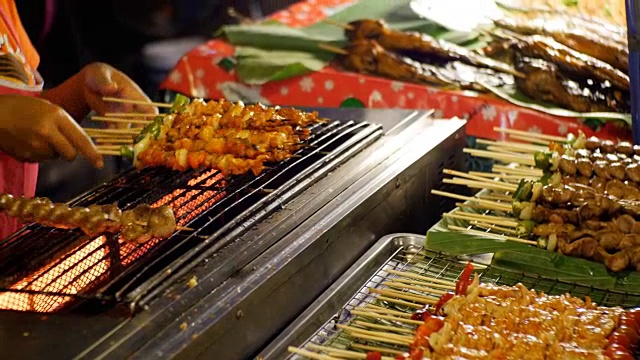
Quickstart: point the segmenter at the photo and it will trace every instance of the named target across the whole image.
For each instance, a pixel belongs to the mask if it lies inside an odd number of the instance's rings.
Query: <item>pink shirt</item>
[[[0,95],[16,94],[28,96],[39,96],[42,90],[43,82],[36,70],[39,63],[39,56],[30,41],[20,21],[14,0],[0,0],[0,58],[4,66],[0,66]],[[38,171],[38,164],[29,164],[20,162],[0,152],[0,193],[9,193],[15,196],[21,196],[34,197]],[[0,240],[5,238],[19,229],[21,225],[18,220],[8,217],[5,213],[0,213]]]

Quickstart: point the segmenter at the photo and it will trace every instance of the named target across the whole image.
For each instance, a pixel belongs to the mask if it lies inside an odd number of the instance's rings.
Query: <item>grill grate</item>
[[[452,282],[456,282],[470,259],[455,257],[426,250],[421,247],[405,246],[399,248],[387,262],[377,270],[339,312],[312,335],[300,348],[311,348],[315,345],[342,350],[355,351],[376,351],[382,348],[387,350],[386,354],[400,354],[408,351],[409,347],[385,342],[357,339],[337,326],[344,325],[353,326],[355,321],[364,320],[351,312],[357,308],[373,305],[410,314],[416,310],[417,306],[413,307],[391,303],[381,300],[379,295],[370,291],[370,288],[381,290],[388,287],[383,283],[404,277],[392,272],[398,271]],[[543,292],[550,295],[570,294],[583,299],[587,295],[596,303],[602,306],[614,307],[619,306],[627,308],[640,306],[640,296],[611,290],[604,290],[546,278],[539,276],[499,269],[486,264],[472,261],[476,272],[480,277],[482,282],[510,286],[521,283],[528,288]],[[413,336],[414,325],[379,319],[373,323],[380,326],[393,325],[397,333],[406,330],[405,335]],[[402,289],[404,294],[426,295],[421,291]],[[305,357],[292,353],[287,359],[305,359]]]
[[[73,201],[74,206],[116,203],[120,208],[127,209],[142,203],[167,205],[173,209],[179,225],[194,228],[193,232],[179,232],[166,239],[154,239],[144,244],[127,244],[116,236],[89,238],[78,231],[52,229],[33,224],[0,243],[0,309],[43,312],[59,311],[74,303],[73,299],[96,300],[100,302],[132,302],[159,286],[171,274],[163,269],[169,266],[174,271],[194,266],[194,257],[201,255],[209,248],[218,248],[216,240],[233,230],[240,232],[259,220],[256,212],[281,198],[282,193],[314,174],[325,174],[338,165],[329,163],[348,152],[358,151],[382,135],[381,127],[366,123],[336,122],[314,126],[307,147],[296,153],[297,157],[275,164],[257,177],[249,174],[224,178],[215,170],[177,172],[159,168],[125,171],[122,175]]]

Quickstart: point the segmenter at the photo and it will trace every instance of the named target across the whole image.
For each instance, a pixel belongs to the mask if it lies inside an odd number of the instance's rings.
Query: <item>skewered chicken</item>
[[[122,212],[116,205],[92,205],[88,207],[72,207],[63,203],[53,203],[47,198],[33,198],[15,197],[9,194],[0,194],[0,211],[5,211],[9,216],[17,218],[24,222],[32,222],[51,227],[63,229],[70,229],[79,228],[86,234],[90,236],[97,236],[109,233],[120,233],[124,241],[142,243],[148,241],[151,237],[164,238],[171,236],[176,230],[176,221],[172,210],[165,206],[153,208],[147,205],[140,205],[133,209]]]
[[[346,36],[351,43],[374,40],[384,49],[397,52],[420,62],[432,63],[438,60],[447,62],[451,60],[458,60],[475,66],[488,68],[497,71],[510,74],[515,74],[515,70],[508,65],[485,57],[454,44],[437,40],[425,34],[410,32],[403,32],[392,30],[383,20],[361,20],[348,23],[350,29],[346,30]]]

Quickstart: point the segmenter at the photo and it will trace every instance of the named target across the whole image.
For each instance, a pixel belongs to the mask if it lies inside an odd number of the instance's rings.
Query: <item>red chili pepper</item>
[[[628,350],[618,345],[610,345],[605,351],[604,355],[609,359],[612,360],[634,360],[634,358]]]
[[[367,352],[366,359],[367,360],[382,360],[382,356],[381,353],[377,352]]]
[[[472,276],[474,268],[472,264],[468,263],[462,273],[459,280],[456,284],[456,295],[466,295],[467,290],[468,286],[472,283]]]
[[[425,308],[418,310],[412,314],[411,319],[414,320],[418,320],[425,321],[431,317],[431,313],[428,311],[428,307],[425,307]]]
[[[412,348],[409,354],[409,359],[412,360],[422,360],[423,358],[424,350],[420,348],[414,348],[413,350]]]
[[[432,317],[427,320],[424,324],[420,325],[416,331],[416,339],[419,346],[427,347],[429,344],[428,338],[434,333],[440,330],[444,325],[444,321],[441,319],[436,317]]]
[[[554,143],[556,142],[551,142],[549,145],[549,150],[551,151],[555,151],[562,155],[564,149],[562,144]]]
[[[405,355],[401,354],[397,354],[399,355],[396,355],[394,359],[397,360],[407,360]]]
[[[434,313],[437,314],[439,313],[441,309],[447,301],[449,301],[454,295],[450,293],[447,293],[443,295],[442,296],[439,300],[435,305],[435,309]]]

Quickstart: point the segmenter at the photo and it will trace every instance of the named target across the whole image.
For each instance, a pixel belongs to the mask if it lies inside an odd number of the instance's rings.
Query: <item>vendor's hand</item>
[[[137,84],[124,74],[110,66],[102,63],[93,63],[88,65],[82,70],[80,75],[84,83],[83,92],[84,98],[91,109],[100,115],[107,113],[141,113],[158,114],[158,110],[155,106],[145,105],[136,105],[104,101],[103,97],[112,97],[133,100],[139,100],[147,102],[151,102]],[[124,127],[128,127],[127,123]]]
[[[66,111],[44,99],[17,95],[0,96],[0,109],[2,113],[0,120],[0,150],[16,159],[26,162],[37,162],[56,158],[60,156],[69,161],[74,160],[79,153],[84,155],[98,168],[103,168],[103,159],[87,135]]]

